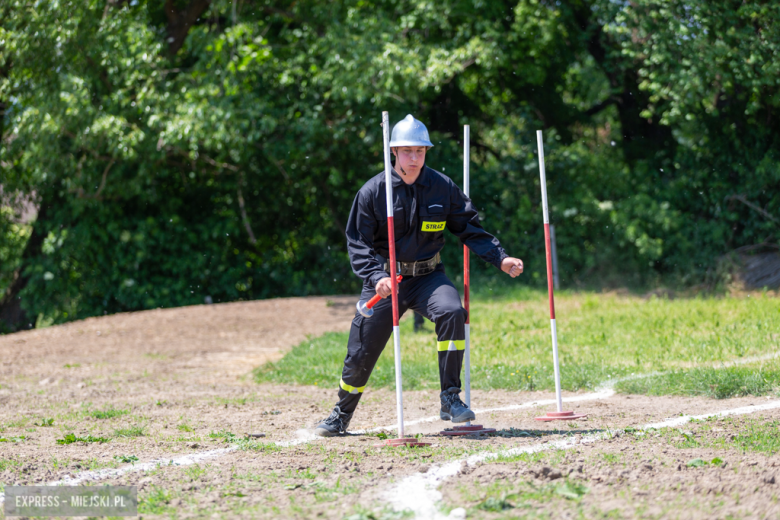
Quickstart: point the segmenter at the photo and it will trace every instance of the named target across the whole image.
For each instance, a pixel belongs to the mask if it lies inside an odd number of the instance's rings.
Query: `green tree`
[[[411,111],[434,131],[429,163],[460,182],[462,124],[471,124],[473,145],[472,194],[486,224],[513,253],[526,259],[530,283],[544,283],[535,129],[545,129],[552,220],[557,226],[564,284],[651,283],[661,277],[697,284],[721,254],[740,246],[775,241],[778,210],[776,139],[778,7],[760,0],[712,3],[696,0],[615,2],[611,0],[415,1],[290,2],[277,0],[10,1],[0,5],[0,182],[5,193],[34,196],[40,214],[26,234],[0,223],[1,286],[0,319],[11,329],[30,326],[40,317],[56,321],[130,310],[289,295],[356,291],[359,283],[349,269],[343,231],[354,193],[363,182],[382,169],[380,110],[389,110],[396,121]],[[451,267],[459,266],[460,248],[449,246],[444,257]],[[485,265],[475,263],[476,276],[488,276]]]

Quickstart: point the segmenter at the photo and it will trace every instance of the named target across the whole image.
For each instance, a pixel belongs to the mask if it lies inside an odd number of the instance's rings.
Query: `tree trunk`
[[[167,29],[170,55],[175,56],[184,43],[190,28],[197,20],[210,6],[211,0],[191,0],[186,8],[177,11],[174,0],[167,0],[165,6],[165,11],[168,21]]]
[[[587,46],[588,51],[605,74],[613,90],[612,98],[617,108],[623,137],[622,144],[625,160],[632,169],[639,161],[647,161],[656,166],[670,162],[676,151],[676,142],[672,134],[671,127],[660,124],[656,118],[643,118],[641,112],[650,106],[649,94],[639,89],[639,81],[638,70],[642,63],[631,61],[623,57],[618,43],[610,39],[599,22],[593,18],[592,6],[589,2],[570,2],[576,23],[588,37]]]
[[[42,227],[45,221],[46,206],[41,204],[36,221],[33,225],[32,233],[23,252],[21,266],[15,271],[13,280],[0,301],[0,328],[12,331],[34,328],[34,317],[28,317],[22,305],[20,293],[26,286],[29,280],[24,271],[28,265],[29,260],[41,254],[42,247],[46,234]]]

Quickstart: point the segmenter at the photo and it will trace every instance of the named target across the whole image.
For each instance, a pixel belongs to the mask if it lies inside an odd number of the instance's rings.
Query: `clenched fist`
[[[386,298],[391,295],[392,291],[391,277],[387,277],[381,279],[376,285],[376,293],[380,295],[382,298]]]
[[[502,271],[508,274],[513,278],[517,277],[519,275],[523,272],[523,263],[520,259],[511,257],[507,257],[502,260],[501,267]]]

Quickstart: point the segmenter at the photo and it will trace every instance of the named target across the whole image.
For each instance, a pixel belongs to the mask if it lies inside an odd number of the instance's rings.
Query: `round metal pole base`
[[[535,420],[543,421],[566,420],[575,420],[587,417],[589,414],[576,414],[572,411],[563,411],[561,412],[549,412],[544,416],[539,417],[535,417]]]
[[[421,442],[414,438],[396,438],[394,439],[385,439],[382,443],[374,444],[374,447],[398,447],[402,446],[411,447],[422,447],[429,446],[431,443]]]
[[[456,426],[450,429],[446,429],[440,432],[441,435],[450,436],[459,436],[490,433],[496,431],[496,429],[490,428],[485,428],[481,425],[471,424],[473,425],[461,426]]]

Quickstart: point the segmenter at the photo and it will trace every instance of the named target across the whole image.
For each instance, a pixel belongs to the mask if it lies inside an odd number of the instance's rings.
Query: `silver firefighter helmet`
[[[428,130],[424,124],[409,114],[402,120],[397,123],[393,128],[391,138],[389,145],[392,148],[396,147],[415,146],[424,146],[429,148],[435,146],[430,142]]]

